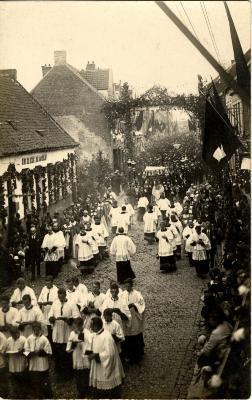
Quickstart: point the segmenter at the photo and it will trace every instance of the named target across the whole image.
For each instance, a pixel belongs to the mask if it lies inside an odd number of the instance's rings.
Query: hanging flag
[[[143,111],[140,111],[138,116],[137,116],[135,124],[136,126],[136,131],[140,131],[142,127],[143,121]]]
[[[223,104],[221,99],[218,93],[215,85],[213,81],[212,80],[212,84],[213,96],[210,96],[211,101],[214,106],[218,112],[227,123],[230,127],[232,126],[229,119]]]
[[[237,148],[241,146],[241,143],[238,138],[234,133],[233,129],[217,111],[210,102],[206,98],[205,119],[205,123],[203,139],[202,157],[206,164],[215,171],[219,171],[224,165],[233,155]]]
[[[237,81],[238,85],[248,91],[249,96],[250,94],[250,73],[244,55],[239,38],[229,9],[227,4],[224,0],[224,4],[229,22],[231,36],[236,66]]]
[[[151,116],[149,122],[147,131],[148,133],[152,133],[154,129],[154,110],[151,110]]]

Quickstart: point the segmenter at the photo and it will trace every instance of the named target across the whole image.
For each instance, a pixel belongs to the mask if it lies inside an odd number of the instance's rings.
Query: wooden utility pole
[[[162,1],[154,1],[161,9],[171,20],[178,28],[189,40],[206,59],[215,69],[226,84],[233,89],[235,93],[237,93],[246,104],[250,105],[250,97],[244,89],[237,85],[237,84],[231,75],[227,73],[224,69],[218,62],[200,42],[190,31],[180,20],[166,4]]]

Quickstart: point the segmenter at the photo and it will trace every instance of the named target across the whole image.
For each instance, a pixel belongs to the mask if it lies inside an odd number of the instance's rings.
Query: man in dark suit
[[[41,238],[37,231],[36,226],[32,223],[30,230],[28,238],[28,247],[26,251],[26,266],[27,270],[30,266],[31,268],[32,280],[35,280],[35,276],[37,271],[37,277],[41,276],[40,275],[41,250]]]

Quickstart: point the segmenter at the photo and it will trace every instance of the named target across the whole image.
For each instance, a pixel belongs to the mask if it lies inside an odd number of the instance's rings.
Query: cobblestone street
[[[137,246],[137,253],[131,262],[136,275],[135,287],[142,292],[146,301],[145,328],[145,357],[140,365],[125,367],[126,376],[122,394],[123,398],[185,398],[191,379],[195,362],[194,349],[197,340],[200,298],[203,289],[206,283],[197,278],[194,269],[188,268],[187,261],[184,255],[178,265],[176,273],[166,274],[159,271],[159,262],[156,258],[156,245],[150,246],[143,240],[143,224],[139,225],[134,225],[130,234]],[[94,273],[83,280],[90,290],[92,280],[100,280],[103,292],[108,288],[110,279],[116,279],[115,259],[109,259],[99,264]],[[77,394],[74,383],[57,383],[52,375],[52,384],[55,398],[76,398]],[[55,282],[60,287],[68,275],[72,273],[68,266],[64,266],[63,271]],[[37,296],[44,283],[44,279],[42,278],[33,285]]]

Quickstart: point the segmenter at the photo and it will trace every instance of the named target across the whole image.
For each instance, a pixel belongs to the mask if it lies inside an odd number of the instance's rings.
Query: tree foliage
[[[94,195],[98,193],[104,194],[105,188],[108,185],[111,173],[112,173],[112,168],[109,160],[103,155],[102,151],[99,151],[96,156],[95,155],[91,161],[80,162],[77,166],[78,197],[82,199],[86,199],[87,195]]]

